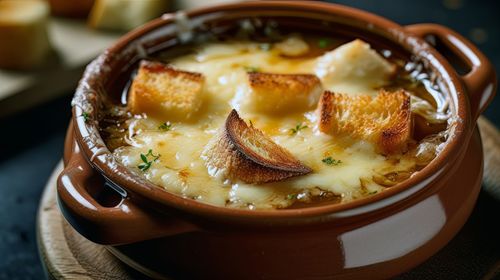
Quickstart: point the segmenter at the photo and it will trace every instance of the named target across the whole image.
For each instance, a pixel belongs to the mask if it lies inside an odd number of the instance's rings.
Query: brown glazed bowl
[[[65,217],[74,228],[88,239],[107,246],[112,253],[129,265],[154,278],[267,279],[387,278],[401,273],[421,263],[442,248],[464,224],[474,206],[481,184],[483,161],[480,137],[474,123],[493,98],[496,88],[495,72],[485,56],[466,39],[446,27],[430,24],[402,26],[373,14],[342,6],[315,2],[260,1],[239,3],[200,9],[184,13],[190,21],[181,21],[182,16],[167,14],[126,35],[89,65],[76,91],[73,103],[73,118],[67,135],[64,158],[65,168],[58,180],[59,205]],[[421,60],[428,69],[436,74],[449,97],[452,112],[455,119],[449,142],[442,152],[430,164],[407,180],[379,194],[347,203],[299,209],[255,211],[212,206],[169,193],[147,181],[115,161],[99,134],[98,124],[102,101],[120,94],[115,86],[128,78],[129,69],[144,55],[181,45],[184,39],[177,34],[190,29],[195,36],[208,30],[223,32],[248,17],[275,21],[279,26],[305,31],[342,32],[406,52]],[[465,65],[465,72],[461,76],[446,57],[453,58],[455,65]],[[81,116],[85,112],[89,114],[88,119]],[[433,47],[433,41],[440,51]]]

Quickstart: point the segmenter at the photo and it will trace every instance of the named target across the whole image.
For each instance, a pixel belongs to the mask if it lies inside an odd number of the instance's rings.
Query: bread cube
[[[322,86],[320,81],[315,75],[305,74],[279,74],[252,72],[248,74],[248,92],[242,96],[237,96],[236,101],[241,108],[246,111],[269,114],[281,114],[293,112],[301,112],[315,107],[318,101],[322,91]]]
[[[410,95],[403,90],[392,92],[381,90],[379,94],[375,97],[366,95],[356,96],[352,96],[325,91],[321,97],[318,107],[319,121],[319,130],[324,133],[336,136],[347,136],[357,139],[366,140],[375,143],[382,153],[387,154],[404,151],[407,143],[411,136],[412,127],[410,105]]]
[[[111,30],[127,31],[137,27],[169,11],[169,0],[96,0],[93,6],[88,20],[89,24],[92,28]]]
[[[25,0],[23,1],[11,0],[0,1],[0,68],[23,70],[28,70],[40,66],[45,60],[51,48],[47,32],[49,13],[49,9],[48,5],[45,1],[37,0]]]
[[[381,86],[387,83],[387,82],[396,71],[396,66],[391,63],[370,47],[370,45],[362,40],[357,39],[340,46],[333,50],[326,53],[317,59],[315,70],[316,75],[330,88],[336,85],[355,85],[355,88],[365,89],[369,89]],[[357,92],[352,93],[357,94]]]
[[[200,108],[202,104],[203,96],[204,76],[198,73],[183,71],[174,68],[168,65],[158,62],[142,61],[140,67],[136,76],[133,80],[130,90],[128,100],[128,105],[131,112],[135,114],[144,114],[163,120],[188,120],[192,118]]]

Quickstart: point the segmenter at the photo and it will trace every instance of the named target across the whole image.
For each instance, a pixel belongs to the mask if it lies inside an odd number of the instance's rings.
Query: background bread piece
[[[52,14],[57,16],[72,17],[82,18],[87,17],[94,3],[94,0],[46,0],[49,2]]]
[[[319,115],[319,130],[324,133],[336,136],[348,136],[358,139],[368,140],[376,144],[382,152],[386,154],[398,152],[404,150],[411,135],[412,126],[410,106],[410,95],[403,90],[392,92],[381,90],[379,94],[375,97],[365,95],[361,96],[352,96],[325,91],[322,96],[318,105]]]
[[[268,137],[252,125],[248,126],[239,116],[237,112],[233,109],[227,118],[224,126],[220,131],[210,142],[205,149],[203,155],[207,162],[207,166],[211,175],[223,176],[232,180],[240,180],[247,183],[263,183],[282,180],[294,176],[304,175],[311,172],[310,168],[304,165],[299,161],[288,151],[275,143]]]
[[[50,45],[47,30],[49,11],[48,5],[45,1],[37,0],[4,0],[0,2],[0,68],[24,70],[33,68],[41,64],[45,59],[50,50]]]
[[[268,114],[279,114],[288,113],[296,111],[305,111],[316,106],[322,91],[322,86],[320,81],[315,75],[305,74],[276,74],[268,73],[252,72],[247,74],[249,91],[247,95],[237,96],[236,101],[243,110]]]
[[[135,114],[145,113],[149,116],[153,116],[162,120],[188,120],[200,109],[203,98],[202,96],[204,83],[204,76],[198,73],[183,71],[174,68],[160,62],[142,61],[137,74],[132,83],[129,94],[128,103],[131,112]]]
[[[167,12],[169,7],[169,0],[96,0],[89,17],[89,25],[94,28],[112,30],[128,31],[141,25]]]

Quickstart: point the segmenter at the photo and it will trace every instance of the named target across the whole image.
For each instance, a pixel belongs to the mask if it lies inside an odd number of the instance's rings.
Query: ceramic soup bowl
[[[76,91],[73,103],[73,117],[67,134],[64,157],[65,167],[58,180],[59,205],[67,221],[86,238],[107,246],[112,253],[129,265],[154,278],[173,277],[185,278],[246,279],[266,278],[270,279],[385,278],[399,274],[421,263],[442,248],[462,227],[474,206],[481,184],[483,162],[480,136],[475,126],[477,118],[493,98],[496,88],[495,74],[490,63],[476,47],[457,33],[445,27],[433,24],[402,26],[376,15],[343,6],[313,2],[260,1],[239,3],[200,9],[180,14],[167,14],[127,34],[88,66]],[[210,32],[224,33],[246,19],[272,21],[280,27],[305,32],[317,30],[324,32],[339,32],[402,51],[421,61],[429,71],[436,74],[443,90],[448,94],[454,122],[447,145],[432,162],[405,181],[378,194],[350,202],[299,209],[268,210],[256,211],[213,206],[169,193],[147,181],[116,161],[100,136],[98,125],[104,99],[117,97],[138,61],[143,57],[158,51],[178,47],[191,37]],[[88,112],[88,118],[81,118],[83,112]],[[459,75],[456,65],[463,65]]]

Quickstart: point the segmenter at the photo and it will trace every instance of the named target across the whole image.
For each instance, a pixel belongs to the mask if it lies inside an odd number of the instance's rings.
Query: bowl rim
[[[464,149],[471,133],[471,114],[467,95],[461,79],[446,59],[422,38],[412,34],[402,26],[383,17],[358,9],[336,4],[304,1],[251,1],[206,7],[184,12],[189,19],[211,14],[230,13],[250,9],[265,9],[292,12],[305,12],[335,16],[339,15],[365,24],[372,34],[373,30],[386,31],[385,38],[404,46],[404,48],[428,63],[440,77],[446,86],[456,112],[453,130],[445,147],[429,164],[406,180],[379,193],[344,203],[309,207],[296,209],[282,209],[260,210],[236,209],[204,203],[169,192],[146,180],[116,161],[100,136],[97,122],[88,122],[79,117],[86,111],[93,120],[97,116],[95,100],[100,75],[105,75],[111,71],[106,65],[114,55],[122,51],[130,44],[152,31],[174,23],[176,14],[166,14],[122,36],[116,43],[97,58],[87,67],[75,93],[72,103],[73,109],[72,123],[75,129],[74,136],[91,166],[99,171],[106,179],[130,192],[130,196],[138,195],[169,207],[185,211],[192,214],[231,219],[239,218],[258,219],[275,219],[320,216],[344,217],[361,214],[385,207],[419,192],[438,178],[454,165],[456,159]]]

